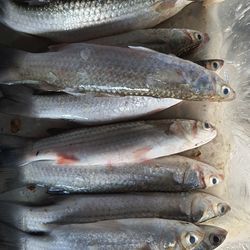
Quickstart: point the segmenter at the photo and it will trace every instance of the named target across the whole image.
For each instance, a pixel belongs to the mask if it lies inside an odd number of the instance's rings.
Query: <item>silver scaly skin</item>
[[[49,38],[57,42],[72,42],[81,41],[128,31],[138,29],[153,27],[165,20],[173,16],[192,1],[188,0],[100,0],[96,1],[92,0],[56,0],[40,6],[31,6],[15,2],[12,0],[1,1],[0,6],[1,12],[0,19],[4,24],[17,31]]]
[[[235,93],[233,89],[222,79],[215,73],[189,61],[181,59],[175,56],[167,55],[143,48],[125,48],[87,44],[73,44],[60,47],[53,47],[50,52],[44,53],[27,53],[5,49],[0,51],[6,68],[1,68],[0,82],[5,84],[18,83],[33,83],[39,86],[45,84],[47,88],[52,88],[53,90],[80,93],[92,92],[96,93],[114,95],[122,95],[145,96],[191,100],[225,101],[234,99]]]
[[[19,168],[7,168],[5,172],[10,173],[14,171],[13,180],[8,182],[8,188],[12,190],[19,181],[20,186],[33,183],[51,188],[51,191],[58,191],[74,193],[92,193],[125,192],[147,192],[151,191],[160,192],[172,192],[185,191],[197,189],[205,189],[222,183],[224,179],[224,175],[219,172],[213,167],[204,163],[181,156],[171,156],[136,164],[130,164],[114,165],[109,167],[103,166],[75,166],[56,164],[52,161],[36,161]],[[1,175],[1,179],[10,178],[10,174],[6,174],[6,177]]]
[[[0,225],[0,234],[2,242],[1,245],[8,244],[8,246],[15,246],[20,250],[80,250],[78,249],[87,250],[93,249],[100,250],[114,250],[157,249],[162,250],[170,248],[174,250],[193,250],[204,239],[205,233],[201,228],[191,223],[171,220],[146,218],[140,219],[133,218],[133,219],[112,220],[85,224],[78,224],[60,225],[55,227],[51,226],[51,230],[49,235],[44,235],[36,236],[27,234],[13,229],[3,225]]]
[[[226,214],[230,209],[229,205],[217,197],[203,193],[161,193],[115,194],[76,195],[54,196],[54,204],[48,206],[36,207],[31,207],[10,203],[1,202],[0,207],[1,216],[0,220],[13,226],[23,231],[30,232],[49,232],[51,224],[70,224],[87,223],[114,219],[137,218],[156,218],[173,219],[197,223]]]
[[[216,137],[217,133],[216,129],[208,123],[194,120],[166,120],[144,121],[131,122],[86,128],[79,129],[35,141],[20,149],[8,150],[1,152],[0,157],[0,164],[7,166],[14,164],[21,165],[40,160],[53,160],[58,164],[76,166],[88,166],[100,165],[112,167],[114,165],[134,163],[138,163],[160,157],[174,154],[204,145]]]

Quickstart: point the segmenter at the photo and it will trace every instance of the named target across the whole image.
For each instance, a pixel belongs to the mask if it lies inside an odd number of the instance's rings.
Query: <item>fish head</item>
[[[227,203],[220,199],[212,195],[207,194],[203,193],[198,193],[194,194],[191,206],[192,221],[199,222],[203,222],[212,218],[224,215],[229,211],[231,210],[230,206]]]
[[[218,71],[223,67],[224,63],[224,61],[220,59],[209,59],[211,60],[206,60],[198,61],[197,63],[202,66],[209,70],[214,71]]]
[[[235,91],[218,75],[215,72],[212,77],[212,82],[215,87],[216,94],[213,99],[216,101],[230,101],[234,99],[235,99],[236,95]]]
[[[178,55],[176,56],[183,57],[187,55],[187,54],[193,52],[197,49],[203,44],[207,42],[209,39],[208,35],[204,33],[198,31],[192,30],[183,30],[183,31],[179,33],[179,36],[175,35],[177,36],[175,40],[173,40],[173,42],[175,41],[177,47],[173,47],[178,49],[176,53]]]
[[[199,245],[195,250],[211,250],[216,248],[222,244],[226,238],[228,233],[227,231],[221,228],[215,226],[205,225],[200,225],[200,228],[204,230],[205,234],[204,238]]]
[[[203,122],[195,120],[189,120],[179,119],[172,123],[172,124],[170,128],[170,131],[177,136],[184,137],[191,143],[196,147],[200,146],[210,141],[216,137],[217,133],[217,131],[214,126],[207,122]]]
[[[181,222],[183,227],[181,232],[179,232],[177,237],[176,246],[174,249],[193,249],[201,243],[204,238],[205,234],[203,230],[196,226],[190,223],[186,222]]]
[[[209,165],[199,161],[193,161],[193,159],[190,163],[190,167],[186,169],[183,180],[183,184],[191,189],[199,188],[203,189],[215,186],[222,182],[224,178],[224,175],[220,174],[218,170],[217,170],[213,167]]]

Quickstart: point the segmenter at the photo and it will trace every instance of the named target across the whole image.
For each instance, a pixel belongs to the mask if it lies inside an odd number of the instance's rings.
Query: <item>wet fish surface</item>
[[[57,94],[58,93],[46,95],[47,94],[38,95],[30,93],[25,93],[26,88],[22,86],[7,86],[8,89],[5,97],[0,98],[0,112],[22,116],[36,118],[59,119],[68,120],[88,125],[109,123],[113,122],[140,117],[147,114],[152,114],[163,110],[181,102],[181,100],[170,98],[158,98],[138,96],[125,96],[121,97],[117,96],[97,96],[94,94],[79,95]]]
[[[189,53],[198,48],[201,44],[206,42],[209,39],[207,34],[202,33],[198,31],[186,29],[175,29],[157,28],[155,29],[150,29],[130,31],[130,32],[113,36],[96,39],[88,41],[86,42],[90,43],[104,45],[126,47],[130,46],[134,46],[145,47],[163,53],[169,54],[173,54],[179,56],[183,56]]]
[[[31,34],[48,38],[58,42],[71,42],[82,41],[98,37],[110,35],[136,29],[150,28],[171,17],[177,13],[187,5],[197,0],[190,1],[186,0],[118,0],[90,1],[85,0],[69,1],[60,0],[54,1],[50,1],[39,6],[35,5],[31,6],[23,4],[10,0],[0,2],[1,13],[0,18],[1,22],[7,26],[17,31]],[[34,2],[33,0],[28,2]]]
[[[28,83],[40,86],[44,85],[47,89],[72,93],[82,93],[91,92],[108,95],[135,96],[146,96],[166,98],[173,98],[185,100],[198,100],[221,101],[232,100],[235,96],[234,90],[221,78],[215,73],[189,61],[181,59],[175,56],[167,55],[143,48],[123,48],[90,44],[73,44],[62,47],[55,47],[54,51],[43,53],[30,53],[7,49],[0,50],[0,55],[3,61],[0,65],[0,82],[6,84],[13,84]]]
[[[122,164],[137,163],[164,156],[175,154],[207,143],[217,136],[217,131],[210,123],[192,120],[164,120],[146,121],[130,122],[79,129],[42,139],[32,142],[25,148],[10,150],[3,150],[0,154],[0,166],[11,166],[13,164],[24,165],[30,162],[42,160],[54,160],[57,164],[77,166],[92,166],[97,165],[110,166]]]
[[[204,230],[205,234],[203,241],[198,245],[200,246],[195,247],[194,250],[211,250],[216,248],[220,246],[225,240],[227,236],[228,232],[225,230],[219,227],[207,225],[201,224],[203,225],[199,225],[200,228]]]
[[[226,214],[230,209],[229,205],[220,199],[214,196],[208,194],[196,192],[197,193],[152,193],[128,194],[72,195],[61,197],[54,196],[54,201],[59,200],[59,202],[49,206],[41,207],[29,207],[11,203],[1,202],[0,207],[1,216],[1,221],[12,225],[23,231],[32,232],[36,232],[49,231],[49,225],[54,224],[73,224],[95,222],[104,220],[134,218],[157,218],[172,219],[193,222],[202,222],[218,216]]]
[[[50,250],[65,250],[80,249],[117,250],[152,249],[165,249],[169,247],[176,250],[193,249],[200,244],[203,239],[205,234],[203,230],[193,224],[185,222],[171,220],[157,219],[129,219],[105,221],[96,223],[82,224],[61,225],[52,229],[49,235],[41,236],[37,236],[26,234],[21,231],[17,232],[13,229],[3,225],[1,225],[0,234],[2,240],[1,245],[16,246],[22,250],[39,250],[43,249]]]
[[[36,161],[25,165],[21,167],[14,166],[0,169],[0,177],[4,186],[7,190],[11,190],[17,187],[30,184],[38,184],[42,186],[47,186],[51,192],[90,193],[125,192],[147,192],[151,191],[160,192],[171,192],[185,191],[197,189],[203,189],[215,186],[223,182],[225,176],[209,165],[186,157],[174,155],[137,164],[127,164],[108,166],[75,166],[56,164],[52,161]]]

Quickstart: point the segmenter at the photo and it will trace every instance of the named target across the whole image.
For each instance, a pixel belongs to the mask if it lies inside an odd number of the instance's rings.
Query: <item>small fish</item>
[[[117,96],[97,96],[91,93],[83,95],[55,94],[42,94],[40,95],[32,94],[26,87],[17,85],[19,86],[6,86],[4,93],[6,97],[0,98],[0,112],[10,114],[34,118],[53,119],[61,119],[68,120],[87,125],[111,123],[111,122],[131,119],[140,117],[144,115],[151,114],[161,111],[181,102],[181,100],[170,98],[160,98],[137,96],[125,96],[121,97]]]
[[[72,1],[57,0],[59,1],[48,1],[39,5],[34,5],[34,0],[27,0],[24,2],[33,3],[32,7],[13,0],[7,0],[5,1],[0,1],[0,21],[9,27],[17,31],[47,38],[57,42],[71,42],[82,41],[124,32],[136,29],[141,29],[153,27],[167,19],[173,16],[189,4],[199,0],[116,0],[92,1],[82,0]]]
[[[6,190],[11,190],[20,186],[31,184],[37,184],[48,187],[50,192],[90,193],[127,192],[148,192],[152,191],[157,192],[175,192],[192,190],[197,189],[204,189],[218,185],[224,180],[224,175],[219,172],[213,167],[207,164],[183,156],[175,155],[136,164],[127,164],[107,166],[81,166],[59,165],[54,163],[54,161],[37,161],[27,164],[22,167],[16,167],[0,168],[0,176],[1,182]]]
[[[135,96],[148,96],[162,98],[174,98],[184,100],[191,100],[227,101],[235,98],[235,92],[226,82],[215,73],[187,60],[184,60],[175,56],[168,55],[144,48],[139,47],[127,48],[89,44],[73,44],[69,45],[52,47],[50,52],[42,53],[31,53],[8,49],[4,49],[0,50],[0,56],[2,59],[0,63],[0,83],[7,84],[29,84],[50,90],[67,92],[73,94],[92,92],[97,94],[106,95]]]
[[[0,225],[0,230],[1,246],[14,246],[18,249],[23,250],[38,250],[42,249],[51,250],[80,250],[78,249],[87,250],[93,249],[104,250],[116,250],[155,249],[191,250],[198,246],[203,239],[205,235],[204,231],[196,225],[187,222],[150,218],[135,219],[128,219],[104,221],[94,223],[62,225],[53,227],[49,235],[30,235],[20,231],[18,231],[5,225]]]
[[[24,165],[31,162],[42,160],[54,160],[56,164],[76,166],[88,166],[101,165],[110,167],[114,165],[134,163],[138,163],[164,156],[172,155],[184,151],[203,145],[207,143],[217,136],[216,130],[210,123],[192,120],[164,120],[146,121],[140,121],[106,125],[79,129],[31,142],[27,147],[23,147],[19,149],[9,150],[8,149],[0,151],[0,165],[5,166],[10,166],[13,164]]]
[[[205,225],[199,225],[200,228],[204,230],[205,234],[205,236],[204,238],[198,246],[193,249],[196,250],[212,250],[220,246],[224,241],[225,240],[228,233],[227,231],[221,228],[213,226]]]
[[[196,63],[204,67],[209,70],[214,71],[221,71],[219,70],[223,67],[224,63],[224,60],[218,59],[210,59],[208,60],[204,60],[196,61]]]
[[[124,47],[133,46],[145,47],[163,53],[169,54],[173,54],[179,56],[185,55],[189,53],[198,48],[201,44],[206,42],[209,38],[208,39],[208,35],[195,30],[183,29],[173,29],[160,28],[156,29],[137,30],[126,33],[113,36],[96,39],[88,41],[86,42],[90,43],[104,45]]]
[[[134,218],[159,218],[180,220],[185,221],[199,223],[212,218],[226,214],[230,209],[228,204],[214,196],[204,193],[151,193],[129,194],[72,195],[61,197],[59,195],[59,202],[49,206],[37,207],[30,207],[17,204],[1,202],[0,207],[1,221],[10,224],[23,231],[30,232],[45,232],[51,230],[47,227],[52,224],[73,224],[95,222],[104,220]],[[52,199],[56,202],[57,196]]]

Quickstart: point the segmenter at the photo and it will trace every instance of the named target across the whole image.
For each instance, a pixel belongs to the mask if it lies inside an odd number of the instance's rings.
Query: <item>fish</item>
[[[59,201],[56,203],[57,196],[50,199],[55,201],[55,204],[39,207],[34,207],[22,205],[14,203],[9,203],[1,202],[0,207],[1,216],[0,220],[26,232],[50,232],[50,225],[65,224],[72,224],[96,222],[106,220],[132,218],[159,218],[186,221],[195,223],[199,223],[225,214],[230,210],[230,206],[219,198],[208,194],[196,192],[190,193],[158,193],[122,194],[68,195],[63,197],[59,196]]]
[[[227,236],[228,232],[225,230],[219,227],[201,224],[199,227],[204,230],[205,234],[204,238],[198,246],[193,249],[196,250],[211,250],[216,248],[220,246],[225,240]]]
[[[176,29],[158,28],[153,29],[136,30],[125,33],[112,36],[95,39],[87,41],[87,43],[97,44],[102,45],[125,47],[134,46],[145,47],[162,53],[171,54],[181,57],[189,53],[192,53],[193,50],[198,48],[202,43],[206,43],[209,39],[208,35],[199,31],[187,29]]]
[[[194,160],[180,155],[175,155],[135,164],[127,164],[108,166],[75,166],[54,164],[54,161],[36,161],[20,167],[13,166],[5,168],[0,168],[0,176],[1,182],[7,191],[26,185],[35,184],[48,187],[49,193],[83,193],[138,192],[174,192],[187,191],[199,189],[205,189],[216,186],[222,183],[224,179],[224,175],[214,167],[199,161]]]
[[[106,250],[116,250],[153,249],[157,249],[190,250],[195,248],[203,240],[205,233],[201,228],[191,223],[172,220],[168,220],[152,218],[148,218],[138,219],[135,218],[131,219],[127,219],[103,221],[94,223],[61,225],[59,226],[53,227],[49,234],[41,235],[31,235],[14,229],[6,225],[1,225],[0,228],[1,245],[6,246],[14,246],[18,249],[33,250],[43,249],[52,250],[59,250],[63,249],[68,250],[80,249],[87,250],[91,249]]]
[[[136,118],[162,111],[181,102],[182,100],[171,98],[159,98],[139,96],[99,96],[92,93],[81,95],[73,95],[57,93],[53,94],[32,94],[26,87],[18,85],[8,86],[5,92],[5,97],[0,98],[0,112],[8,114],[16,115],[34,118],[51,119],[60,119],[67,120],[87,125],[103,124],[108,123]]]
[[[43,160],[52,160],[61,165],[82,166],[91,166],[100,165],[112,167],[114,165],[134,163],[138,163],[153,159],[178,153],[206,144],[216,137],[217,131],[215,127],[209,123],[195,120],[187,120],[183,119],[171,120],[165,119],[163,120],[155,120],[128,122],[78,129],[47,138],[39,139],[29,143],[27,146],[15,149],[3,149],[0,153],[0,166],[9,166],[13,164],[20,166],[36,161]]]
[[[0,56],[2,59],[0,63],[0,83],[7,85],[22,84],[26,83],[35,86],[52,91],[60,91],[77,95],[90,92],[101,95],[136,96],[148,96],[162,98],[172,98],[184,100],[202,101],[206,100],[211,101],[227,101],[235,99],[235,92],[219,75],[192,62],[170,55],[163,54],[146,48],[136,47],[125,48],[82,43],[51,47],[49,52],[41,53],[33,53],[9,49],[0,49]]]
[[[224,60],[220,59],[206,59],[208,60],[204,60],[196,61],[196,63],[208,69],[213,71],[217,71],[217,72],[221,70],[221,69],[224,65]]]
[[[33,4],[32,6],[19,3],[11,0],[0,1],[0,21],[7,26],[17,31],[38,36],[47,38],[56,42],[77,42],[128,31],[136,29],[141,29],[153,27],[178,13],[187,5],[198,0],[117,0],[91,1],[84,0],[70,1],[59,0],[48,2],[39,6]],[[31,3],[35,0],[25,1]]]

